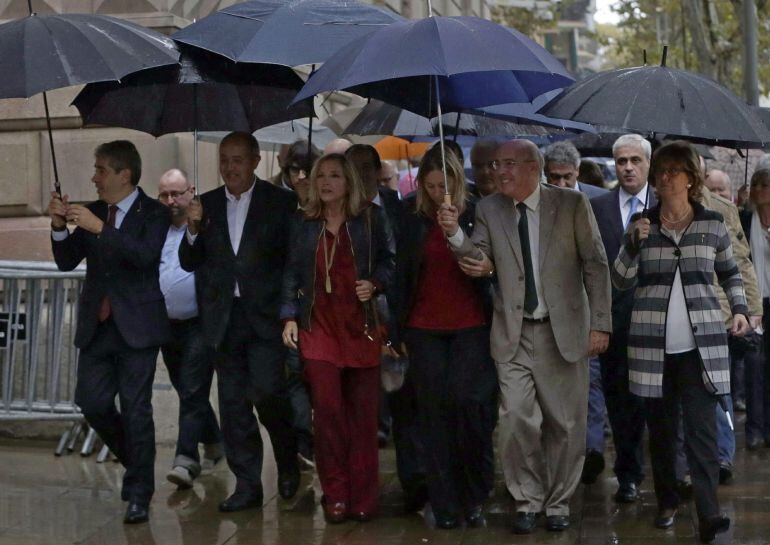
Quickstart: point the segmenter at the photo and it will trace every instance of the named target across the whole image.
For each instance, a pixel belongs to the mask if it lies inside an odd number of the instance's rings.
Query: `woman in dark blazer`
[[[437,221],[437,210],[444,200],[445,187],[440,150],[434,149],[426,154],[419,167],[416,194],[406,200],[407,211],[397,255],[397,281],[399,329],[410,359],[410,368],[417,398],[419,425],[423,436],[429,499],[435,516],[437,527],[446,529],[458,527],[463,515],[468,526],[481,526],[485,523],[482,505],[492,487],[492,433],[495,422],[497,378],[489,350],[489,314],[485,299],[488,282],[474,280],[463,273]],[[467,196],[463,169],[453,154],[446,154],[446,175],[453,204],[460,210],[460,223],[466,234],[473,231],[474,204]]]
[[[314,442],[317,470],[324,494],[322,503],[327,521],[336,523],[350,517],[360,521],[368,520],[376,513],[379,490],[378,479],[377,417],[380,382],[379,367],[382,337],[371,301],[375,293],[386,290],[393,277],[395,252],[393,236],[381,210],[366,201],[357,173],[343,155],[331,154],[320,158],[312,170],[308,200],[303,211],[299,211],[292,228],[289,259],[284,276],[281,317],[284,321],[283,341],[288,347],[299,350],[305,366],[304,374],[309,384],[314,415]]]
[[[645,398],[650,439],[650,451],[658,510],[655,526],[663,529],[672,527],[680,499],[676,492],[675,461],[679,404],[684,418],[685,448],[691,472],[701,542],[708,543],[729,527],[730,519],[720,513],[717,491],[719,469],[715,418],[718,396],[729,393],[729,360],[726,334],[720,307],[712,282],[715,273],[729,300],[734,318],[731,333],[740,337],[749,331],[748,311],[740,273],[733,258],[730,240],[721,215],[697,203],[703,181],[697,153],[688,142],[678,141],[661,146],[653,155],[651,167],[659,203],[649,214],[630,223],[626,233],[626,240],[611,270],[613,283],[620,290],[635,288],[628,342],[629,384],[631,393]]]

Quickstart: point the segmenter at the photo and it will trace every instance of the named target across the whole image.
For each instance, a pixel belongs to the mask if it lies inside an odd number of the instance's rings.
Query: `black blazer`
[[[87,205],[88,209],[106,223],[100,236],[77,227],[64,241],[52,241],[52,249],[58,268],[63,271],[73,270],[83,259],[87,259],[86,279],[79,299],[77,328],[74,343],[78,348],[84,348],[91,342],[98,325],[98,315],[103,296],[109,296],[113,320],[127,344],[133,348],[146,348],[160,345],[168,341],[169,331],[165,302],[159,286],[159,266],[161,254],[170,222],[169,208],[148,197],[139,187],[139,194],[117,230],[107,224],[108,206],[104,201],[96,201]]]
[[[624,242],[624,231],[619,204],[619,186],[614,189],[590,200],[604,246],[610,271]],[[631,313],[633,306],[634,290],[619,291],[613,285],[612,292],[612,315],[613,333],[611,341],[610,351],[616,348],[625,352],[627,333],[630,326]],[[657,200],[650,186],[648,201],[648,210],[657,206]]]
[[[399,239],[401,238],[404,214],[404,203],[399,199],[397,191],[381,186],[378,190],[381,202],[397,244]]]
[[[289,262],[283,279],[281,320],[296,320],[303,329],[309,329],[315,293],[316,254],[324,223],[321,219],[307,219],[302,212],[298,211],[293,219]],[[382,208],[371,205],[357,216],[350,219],[342,226],[348,230],[352,245],[358,278],[375,281],[383,292],[388,292],[393,278],[395,263],[395,243],[390,225]],[[376,323],[374,319],[372,305],[364,305],[364,310],[370,325]]]
[[[251,326],[259,337],[270,340],[280,336],[281,329],[278,317],[282,276],[288,251],[290,220],[297,207],[297,200],[294,193],[258,179],[254,187],[237,255],[233,253],[228,227],[226,198],[224,185],[201,195],[203,214],[200,232],[193,246],[188,243],[187,236],[183,237],[179,252],[181,266],[186,270],[196,272],[196,289],[201,323],[206,343],[215,348],[223,341],[233,304],[236,281],[239,287],[241,300],[247,307]]]

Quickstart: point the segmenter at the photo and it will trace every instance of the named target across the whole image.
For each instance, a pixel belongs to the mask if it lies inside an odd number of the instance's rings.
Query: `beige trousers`
[[[517,511],[538,513],[544,510],[547,515],[568,515],[570,499],[580,480],[585,454],[586,430],[589,378],[588,361],[568,362],[563,359],[557,347],[550,323],[534,324],[525,321],[522,326],[521,341],[512,362],[496,362],[501,396],[499,427],[499,449],[506,485],[516,502]]]

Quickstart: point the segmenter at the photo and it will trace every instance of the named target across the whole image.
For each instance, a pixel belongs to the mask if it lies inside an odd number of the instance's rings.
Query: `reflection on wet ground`
[[[0,439],[0,545],[58,545],[74,543],[92,545],[246,545],[461,545],[536,544],[563,545],[682,544],[698,543],[693,505],[685,504],[674,527],[666,532],[652,528],[655,506],[650,477],[642,484],[641,502],[620,506],[611,501],[617,482],[606,469],[595,486],[579,487],[572,504],[571,529],[561,534],[548,533],[541,526],[530,536],[514,536],[508,528],[512,506],[499,480],[496,492],[487,504],[488,528],[482,529],[435,530],[430,527],[430,515],[403,515],[392,449],[381,450],[381,514],[374,522],[326,525],[319,506],[320,488],[313,473],[304,473],[299,495],[287,503],[276,496],[274,468],[268,468],[264,509],[226,515],[218,513],[217,506],[235,484],[224,462],[200,477],[190,491],[178,491],[163,478],[174,453],[169,449],[159,448],[156,469],[157,490],[151,505],[150,524],[127,526],[121,522],[125,506],[120,500],[119,489],[121,470],[117,463],[97,464],[94,458],[82,458],[76,454],[55,459],[52,444]],[[718,537],[717,544],[753,545],[770,544],[770,448],[749,453],[739,447],[733,484],[720,487],[721,505],[734,522],[730,532]],[[611,451],[604,456],[611,462]]]

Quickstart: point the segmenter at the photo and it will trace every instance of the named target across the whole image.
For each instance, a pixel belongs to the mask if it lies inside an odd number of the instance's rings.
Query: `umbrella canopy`
[[[183,55],[178,66],[149,71],[126,77],[122,83],[106,82],[87,85],[78,95],[73,102],[81,114],[85,125],[107,125],[135,129],[157,136],[169,133],[199,130],[214,131],[220,130],[249,132],[280,122],[313,115],[312,101],[307,101],[290,105],[292,98],[303,81],[289,68],[276,65],[259,65],[239,66],[234,63],[213,60],[213,55],[205,54]]]
[[[159,33],[132,23],[109,16],[82,14],[61,14],[57,15],[34,15],[0,25],[0,89],[0,98],[25,98],[48,90],[99,81],[117,81],[131,73],[151,68],[176,64],[179,58],[179,53],[172,40]]]
[[[386,160],[401,160],[415,158],[422,156],[432,143],[414,143],[404,139],[392,136],[387,136],[374,145],[381,159]]]
[[[664,134],[669,137],[685,138],[696,142],[731,147],[759,147],[770,141],[770,133],[747,104],[727,89],[705,76],[664,66],[645,66],[604,72],[589,77],[573,85],[539,111],[545,115],[647,134]]]
[[[306,139],[308,134],[309,128],[308,122],[303,119],[298,119],[283,122],[257,130],[253,134],[261,145],[266,144],[274,147],[285,144],[291,144],[299,140]],[[315,146],[324,147],[338,136],[330,129],[322,125],[319,126],[314,126],[312,130],[313,134],[312,138]],[[199,135],[199,141],[218,143],[229,133],[225,132],[201,132]]]
[[[252,0],[227,7],[175,33],[172,37],[179,42],[217,53],[237,62],[282,64],[288,66],[322,63],[345,43],[403,18],[387,9],[350,0]]]
[[[302,100],[321,92],[343,90],[384,101],[427,117],[435,117],[441,108],[444,112],[456,111],[514,102],[528,102],[548,91],[568,85],[573,80],[562,64],[543,48],[516,30],[505,28],[490,21],[473,17],[432,17],[424,19],[395,22],[351,42],[332,56],[309,79],[295,100]]]

